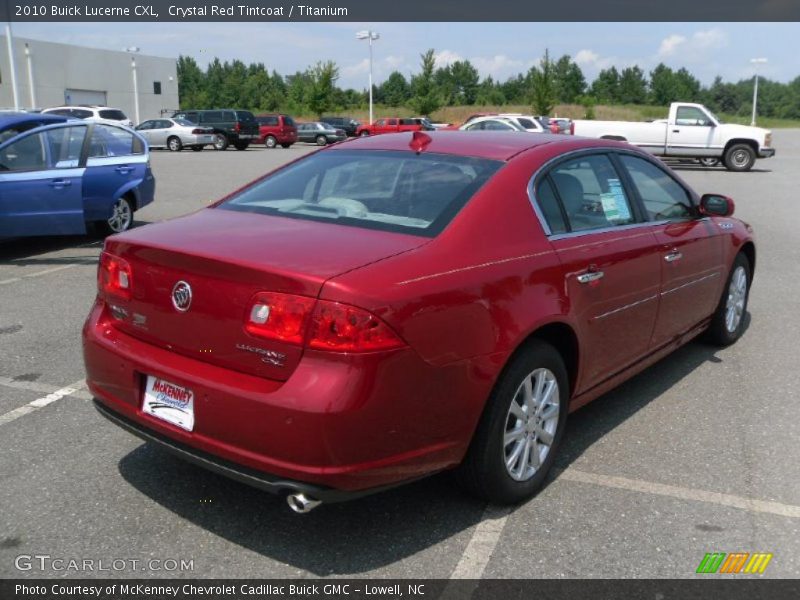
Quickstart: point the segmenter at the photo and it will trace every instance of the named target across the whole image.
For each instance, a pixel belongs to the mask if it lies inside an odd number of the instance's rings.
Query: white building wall
[[[133,81],[132,59],[135,60],[141,121],[161,116],[161,111],[179,109],[176,59],[39,41],[13,36],[15,62],[20,108],[46,108],[65,104],[65,91],[69,89],[105,92],[108,105],[123,110],[131,120],[136,120]],[[7,41],[5,36],[0,36],[0,108],[12,108],[14,104]],[[36,104],[32,107],[26,45],[30,53]],[[161,82],[161,95],[154,94],[154,82]]]

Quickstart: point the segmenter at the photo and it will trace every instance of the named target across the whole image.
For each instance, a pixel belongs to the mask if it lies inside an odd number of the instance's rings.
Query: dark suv
[[[361,123],[350,117],[325,116],[320,119],[321,122],[328,124],[335,128],[344,130],[347,136],[356,136],[356,130]]]
[[[216,134],[215,149],[224,151],[229,145],[233,145],[237,150],[245,150],[251,142],[257,141],[259,137],[259,126],[254,116],[250,111],[234,109],[213,109],[209,110],[182,110],[173,114],[171,118],[182,118],[202,126],[212,128]]]

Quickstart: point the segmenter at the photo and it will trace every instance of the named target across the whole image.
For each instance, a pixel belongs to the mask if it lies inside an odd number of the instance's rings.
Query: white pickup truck
[[[762,128],[733,124],[723,124],[711,111],[701,104],[683,103],[671,103],[668,119],[650,122],[641,122],[578,120],[574,121],[574,134],[579,136],[627,141],[657,156],[681,158],[696,158],[704,161],[718,159],[731,171],[749,171],[753,166],[757,158],[767,158],[775,155],[775,149],[771,147],[771,131]]]

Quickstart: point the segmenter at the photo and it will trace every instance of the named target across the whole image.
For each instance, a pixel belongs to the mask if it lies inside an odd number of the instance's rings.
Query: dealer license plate
[[[194,393],[190,390],[154,376],[148,376],[145,389],[143,405],[143,412],[184,429],[192,432],[194,424]]]

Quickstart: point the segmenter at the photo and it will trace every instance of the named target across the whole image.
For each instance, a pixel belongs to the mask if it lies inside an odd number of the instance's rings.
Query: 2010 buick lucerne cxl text
[[[347,141],[292,162],[200,212],[107,238],[99,267],[99,293],[83,331],[88,383],[101,413],[119,425],[198,464],[286,497],[293,509],[303,513],[319,503],[358,496],[453,467],[468,489],[491,502],[514,503],[529,497],[540,487],[559,447],[568,413],[607,391],[704,331],[712,343],[731,344],[741,335],[756,255],[750,226],[732,217],[733,201],[721,195],[698,195],[660,162],[639,149],[621,142],[513,133],[414,132]]]

